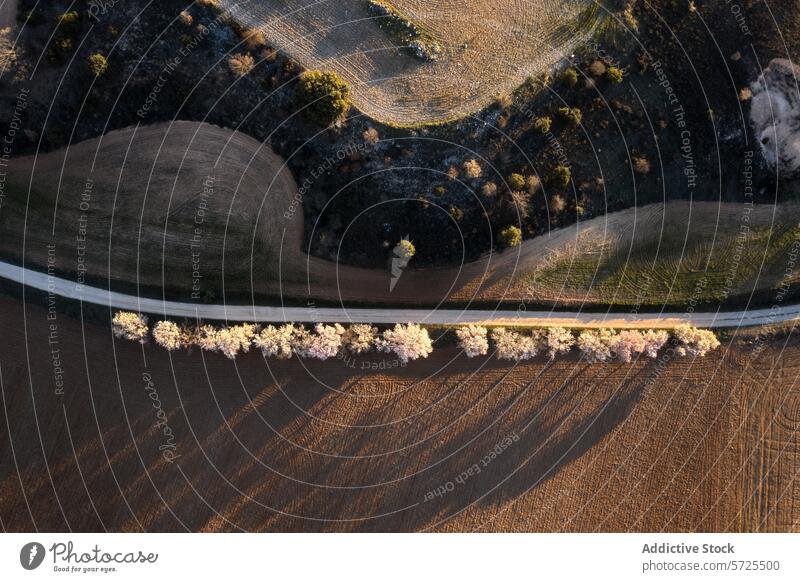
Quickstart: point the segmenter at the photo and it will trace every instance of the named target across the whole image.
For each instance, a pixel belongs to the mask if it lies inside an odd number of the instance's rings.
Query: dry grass
[[[355,104],[367,114],[382,121],[403,124],[415,124],[459,117],[475,111],[493,102],[498,95],[511,91],[527,77],[540,74],[590,33],[597,10],[591,0],[495,0],[441,1],[432,5],[428,0],[392,0],[391,6],[418,25],[444,49],[438,62],[423,62],[410,55],[382,30],[366,8],[366,2],[313,2],[309,0],[259,0],[246,6],[243,25],[260,27],[271,41],[309,69],[333,69],[352,85]]]

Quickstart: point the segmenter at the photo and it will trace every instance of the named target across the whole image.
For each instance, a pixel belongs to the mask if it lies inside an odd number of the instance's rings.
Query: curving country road
[[[412,322],[433,325],[448,325],[474,323],[485,325],[528,326],[532,327],[555,326],[574,328],[673,328],[682,324],[705,328],[720,328],[775,324],[800,320],[800,305],[728,312],[660,313],[593,313],[577,312],[443,309],[339,308],[254,306],[250,305],[214,305],[169,301],[135,296],[83,285],[68,280],[0,261],[0,277],[51,294],[73,300],[120,309],[167,316],[236,321],[317,323],[322,322],[347,322],[384,324]]]

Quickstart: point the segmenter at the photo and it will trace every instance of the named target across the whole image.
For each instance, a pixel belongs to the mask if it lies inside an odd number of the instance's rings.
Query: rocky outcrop
[[[785,59],[773,59],[759,78],[751,87],[753,95],[750,117],[764,157],[776,171],[779,178],[800,178],[800,94],[798,90],[798,80],[800,80],[800,68]]]

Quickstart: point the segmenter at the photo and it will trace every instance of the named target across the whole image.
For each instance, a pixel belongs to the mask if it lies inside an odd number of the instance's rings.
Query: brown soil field
[[[523,242],[520,248],[491,253],[479,261],[440,268],[407,269],[390,292],[391,270],[359,269],[304,254],[302,209],[295,182],[283,161],[266,146],[240,133],[202,123],[178,122],[110,132],[102,138],[86,141],[60,151],[11,160],[0,228],[15,235],[0,239],[1,256],[43,270],[52,256],[57,271],[75,276],[83,265],[88,279],[103,286],[109,281],[166,290],[178,298],[189,299],[198,272],[203,296],[243,299],[281,296],[295,299],[400,304],[482,301],[525,301],[564,304],[678,304],[694,292],[697,278],[704,275],[717,286],[732,276],[731,296],[774,288],[786,265],[786,246],[795,239],[792,228],[800,218],[800,206],[795,204],[746,206],[741,204],[679,201],[633,208],[575,224]],[[741,227],[748,226],[751,236],[742,247],[748,251],[729,273]],[[641,288],[645,275],[653,281],[643,302]]]
[[[370,14],[365,1],[258,0],[234,12],[245,25],[262,29],[269,41],[307,68],[334,70],[352,85],[355,105],[366,114],[382,122],[412,124],[457,118],[481,109],[501,94],[512,90],[529,76],[540,74],[566,55],[591,32],[594,13],[604,10],[588,0],[496,0],[488,3],[483,0],[426,2],[422,0],[392,0],[391,5],[400,13],[426,31],[443,49],[441,58],[435,62],[424,62],[406,53],[380,26],[381,20]],[[236,3],[223,1],[223,7]]]
[[[107,327],[61,314],[48,320],[47,309],[0,296],[0,331],[7,340],[0,356],[0,452],[0,523],[5,531],[701,531],[800,531],[799,457],[800,390],[797,385],[800,344],[794,336],[750,345],[740,338],[727,341],[717,353],[700,360],[643,361],[630,364],[588,365],[574,358],[534,361],[512,368],[488,359],[467,360],[450,347],[437,350],[430,359],[401,368],[380,359],[322,362],[266,361],[253,352],[233,361],[199,352],[170,354],[150,346],[114,341]],[[58,350],[63,395],[57,392],[52,349]]]

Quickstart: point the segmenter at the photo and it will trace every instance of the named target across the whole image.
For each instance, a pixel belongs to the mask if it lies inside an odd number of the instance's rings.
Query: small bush
[[[607,69],[604,75],[605,79],[610,82],[618,84],[622,82],[624,77],[623,72],[618,68],[610,65]]]
[[[449,209],[449,214],[455,222],[461,222],[464,217],[464,212],[459,207],[454,206]]]
[[[561,187],[566,187],[570,183],[571,177],[571,171],[569,167],[563,165],[559,165],[554,168],[552,174],[551,179],[554,184]]]
[[[559,116],[565,121],[572,125],[580,125],[582,118],[582,113],[580,109],[576,107],[563,107],[558,109]]]
[[[379,142],[380,138],[378,131],[374,128],[369,128],[362,133],[362,137],[365,144],[373,146]]]
[[[105,74],[108,69],[108,62],[105,56],[99,53],[94,53],[87,58],[87,65],[90,71],[95,77],[99,77]]]
[[[80,17],[77,11],[71,11],[57,16],[57,23],[61,33],[70,35],[74,35],[78,33],[80,28]]]
[[[551,213],[555,214],[559,214],[565,210],[566,206],[566,202],[562,196],[557,194],[552,196],[550,200],[550,204],[549,209]]]
[[[561,79],[564,84],[570,87],[574,87],[578,81],[578,76],[577,71],[573,68],[569,66],[562,74]]]
[[[541,182],[540,178],[536,175],[531,175],[526,178],[526,188],[529,194],[534,194],[539,190],[541,186]]]
[[[481,191],[484,196],[488,198],[489,197],[494,197],[497,193],[498,189],[496,183],[492,182],[486,182],[482,187]]]
[[[551,128],[552,124],[552,119],[547,116],[542,116],[535,119],[533,123],[533,128],[540,133],[545,134],[549,132]]]
[[[522,190],[526,184],[525,177],[520,174],[516,173],[512,173],[508,178],[508,185],[511,190],[514,191]]]
[[[651,169],[650,161],[646,158],[641,156],[634,156],[633,159],[633,165],[634,171],[641,175],[645,175],[649,173]]]
[[[350,110],[350,86],[334,72],[314,71],[307,71],[300,76],[295,95],[297,105],[310,120],[325,126],[329,125],[344,116]]]
[[[481,167],[475,159],[471,159],[464,162],[463,167],[465,173],[468,178],[473,179],[480,177],[482,173]]]
[[[260,30],[253,28],[244,31],[243,36],[245,45],[249,50],[254,51],[262,48],[266,46],[266,40],[264,34]]]
[[[520,229],[517,226],[511,225],[501,231],[499,237],[501,242],[505,247],[509,248],[521,245],[522,239],[522,234]]]
[[[248,54],[235,54],[229,58],[228,62],[230,70],[238,77],[243,77],[253,70],[255,62],[252,56]]]

